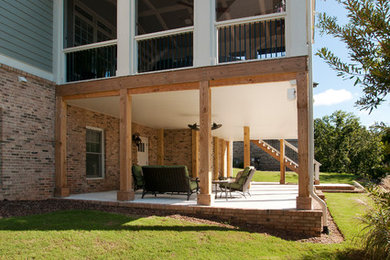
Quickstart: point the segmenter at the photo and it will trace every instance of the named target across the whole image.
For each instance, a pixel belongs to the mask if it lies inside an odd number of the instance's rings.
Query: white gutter
[[[310,194],[320,205],[322,209],[323,215],[323,233],[329,234],[327,212],[327,206],[325,202],[320,198],[318,196],[314,191],[314,177],[313,173],[314,153],[314,148],[313,113],[313,86],[312,63],[312,39],[313,25],[314,27],[312,16],[312,11],[314,12],[313,8],[315,4],[315,0],[306,0],[307,14],[307,40],[309,56],[308,62],[309,68],[309,134],[310,138],[309,145],[310,143],[309,150],[309,158],[313,158],[313,161],[309,162],[309,179],[310,177],[309,186],[309,190]]]

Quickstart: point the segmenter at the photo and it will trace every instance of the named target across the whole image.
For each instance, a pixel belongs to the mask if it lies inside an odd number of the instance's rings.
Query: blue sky
[[[318,57],[313,55],[313,71],[314,81],[319,83],[318,87],[314,89],[314,118],[318,118],[323,116],[332,114],[335,110],[341,110],[353,113],[360,118],[362,124],[368,126],[372,125],[376,122],[384,122],[390,125],[390,102],[386,101],[369,115],[367,111],[361,111],[354,103],[362,94],[361,87],[354,86],[352,80],[344,80],[336,75],[336,72],[331,69],[323,60]],[[326,35],[321,36],[317,28],[315,36],[315,43],[313,46],[313,54],[319,49],[323,47],[327,47],[344,60],[347,60],[347,55],[348,51],[344,44],[338,40]],[[316,13],[325,12],[330,15],[338,17],[340,23],[347,23],[346,11],[334,0],[316,0]]]

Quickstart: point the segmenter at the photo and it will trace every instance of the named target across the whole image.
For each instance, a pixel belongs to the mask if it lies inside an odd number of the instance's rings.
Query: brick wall
[[[92,192],[119,189],[119,119],[106,115],[94,112],[73,106],[68,105],[67,116],[68,116],[67,127],[67,179],[71,194],[79,193]],[[86,126],[100,128],[104,130],[105,144],[104,143],[105,153],[105,171],[104,178],[98,179],[87,179],[86,174]]]
[[[54,175],[55,171],[54,162],[54,136],[55,84],[51,82],[4,65],[0,64],[0,200],[6,199],[11,200],[25,200],[46,199],[53,196],[54,188]],[[24,76],[29,82],[18,82],[18,76]]]
[[[192,175],[192,133],[190,129],[165,129],[164,132],[164,165],[183,165],[187,166],[190,175]]]
[[[73,106],[68,106],[67,141],[67,176],[69,188],[72,194],[113,190],[119,189],[119,176],[120,172],[119,155],[119,119],[114,117]],[[104,178],[96,179],[88,179],[86,176],[86,139],[85,135],[87,126],[100,128],[104,130],[105,142],[105,174]],[[143,126],[132,122],[132,131],[140,133],[140,136],[148,137],[149,143],[149,164],[157,164],[157,130],[152,128]],[[132,158],[133,164],[137,164],[137,148],[133,143],[132,150]]]
[[[251,143],[250,146],[251,165],[256,167],[257,170],[268,171],[280,171],[280,166],[279,161],[278,161],[272,157],[255,145]],[[233,143],[233,163],[234,167],[240,167],[243,165],[244,149],[244,145],[242,141],[238,141]],[[298,154],[286,146],[285,150],[286,156],[298,163]],[[280,147],[280,143],[279,140],[264,140],[269,144],[279,151]],[[292,144],[298,148],[298,144],[297,140],[287,140]]]

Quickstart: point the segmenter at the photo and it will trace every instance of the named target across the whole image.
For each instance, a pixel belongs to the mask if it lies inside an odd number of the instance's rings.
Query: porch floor
[[[251,196],[244,197],[238,193],[232,193],[232,198],[224,199],[225,192],[222,198],[220,198],[220,192],[218,192],[218,197],[212,206],[214,207],[229,208],[254,209],[290,210],[296,209],[296,198],[298,195],[298,185],[280,185],[277,183],[260,183],[252,182],[250,190]],[[136,191],[135,200],[122,202],[120,203],[132,203],[155,204],[159,204],[181,206],[196,206],[196,194],[192,194],[189,201],[186,200],[186,195],[157,194],[157,197],[151,194],[147,194],[143,199],[141,197],[142,191]],[[112,191],[78,194],[73,194],[64,199],[93,201],[116,202],[117,191]]]

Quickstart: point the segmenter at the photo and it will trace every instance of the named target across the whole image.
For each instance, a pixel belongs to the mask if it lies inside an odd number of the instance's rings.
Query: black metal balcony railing
[[[186,32],[162,37],[138,40],[138,72],[145,72],[169,69],[192,66],[193,64],[193,32]]]
[[[82,80],[92,79],[97,78],[102,78],[115,76],[117,68],[117,45],[108,46],[78,51],[66,53],[66,78],[67,82]]]
[[[276,20],[272,20],[255,22],[243,24],[229,25],[222,27],[218,29],[218,39],[219,61],[220,63],[244,60],[263,59],[267,58],[282,57],[286,55],[285,32],[285,19],[278,19]]]

